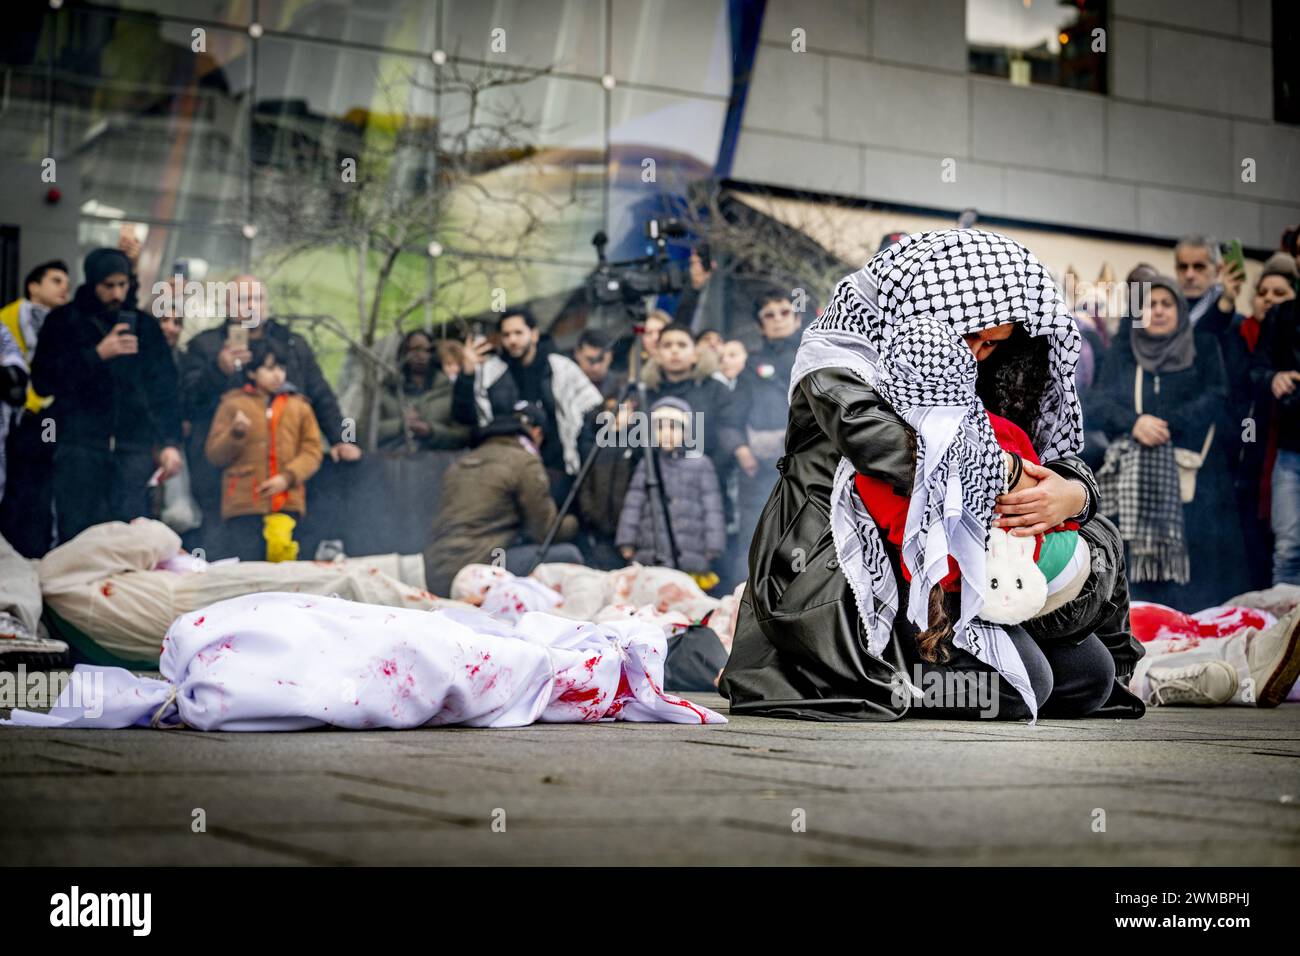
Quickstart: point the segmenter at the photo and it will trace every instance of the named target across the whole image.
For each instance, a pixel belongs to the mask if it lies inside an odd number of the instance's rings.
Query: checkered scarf
[[[976,362],[960,336],[1014,321],[1032,336],[1050,336],[1050,374],[1040,402],[1039,418],[1028,431],[1044,462],[1082,448],[1082,414],[1073,382],[1082,339],[1049,274],[1028,250],[1008,238],[978,230],[949,230],[908,236],[874,256],[865,267],[840,281],[826,310],[805,332],[791,377],[791,397],[801,377],[823,367],[849,368],[879,392],[917,434],[917,472],[904,535],[903,558],[914,573],[906,614],[921,629],[928,625],[928,592],[944,576],[948,554],[956,556],[962,573],[961,613],[954,627],[954,644],[994,668],[1018,690],[1036,720],[1037,704],[1025,667],[1004,628],[978,619],[984,599],[984,559],[994,500],[1006,487],[999,449],[975,390]],[[836,473],[831,498],[831,523],[839,565],[851,587],[868,634],[868,651],[879,659],[888,644],[899,603],[898,589],[879,530],[853,489],[853,464],[842,458]]]
[[[1102,513],[1115,519],[1122,539],[1129,545],[1128,575],[1131,581],[1171,581],[1184,585],[1190,578],[1190,564],[1184,536],[1183,508],[1180,496],[1179,473],[1172,443],[1149,448],[1126,436],[1108,446],[1102,467],[1097,474],[1100,497],[1099,507]]]

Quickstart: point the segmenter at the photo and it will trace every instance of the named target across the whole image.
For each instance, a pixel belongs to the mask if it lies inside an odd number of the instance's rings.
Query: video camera
[[[649,219],[645,226],[645,237],[654,242],[654,250],[643,258],[609,263],[604,253],[609,240],[605,232],[597,231],[591,242],[597,248],[598,266],[588,281],[588,293],[590,301],[594,306],[621,305],[632,307],[640,306],[645,298],[652,295],[678,293],[685,287],[685,270],[681,265],[670,260],[667,254],[668,238],[684,238],[689,234],[677,219]]]

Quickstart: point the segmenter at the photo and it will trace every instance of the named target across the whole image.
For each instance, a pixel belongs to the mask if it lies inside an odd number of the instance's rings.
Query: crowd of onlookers
[[[654,309],[635,330],[618,336],[586,328],[570,354],[561,354],[526,307],[502,311],[491,333],[460,342],[418,329],[401,337],[391,374],[381,376],[372,422],[375,447],[388,456],[436,449],[461,452],[443,474],[425,559],[431,588],[445,593],[452,574],[467,562],[491,561],[529,570],[552,523],[556,533],[546,559],[613,568],[630,560],[678,566],[711,587],[744,579],[743,549],[773,478],[784,426],[786,384],[802,321],[785,292],[773,292],[758,303],[750,346],[702,323],[713,263],[704,247],[692,255],[692,287],[676,309],[688,322]],[[84,282],[74,289],[66,262],[43,262],[26,276],[23,296],[0,312],[0,384],[3,390],[0,534],[27,557],[38,557],[94,524],[152,514],[169,523],[210,560],[312,557],[298,552],[294,529],[304,517],[318,470],[358,461],[366,434],[344,413],[307,340],[271,317],[266,288],[252,275],[234,279],[219,323],[181,342],[190,306],[180,282],[143,306],[135,266],[140,246],[127,238],[118,247],[96,249],[84,258]],[[375,488],[353,485],[347,507],[362,511],[390,505]],[[572,497],[564,522],[556,521],[566,497]],[[587,479],[573,488],[586,459]]]
[[[788,291],[772,290],[757,297],[748,341],[725,338],[707,306],[718,294],[709,287],[716,264],[703,244],[691,254],[691,284],[672,313],[653,309],[636,331],[616,338],[595,327],[583,330],[570,357],[555,350],[528,309],[506,310],[497,323],[498,344],[486,339],[447,345],[450,410],[444,422],[469,430],[476,448],[456,461],[445,474],[432,539],[425,555],[431,590],[440,591],[464,563],[497,559],[513,572],[525,574],[539,558],[539,545],[553,531],[545,558],[609,569],[631,562],[675,566],[694,575],[705,588],[734,586],[745,578],[748,542],[777,474],[774,465],[783,452],[789,378],[804,322]],[[559,510],[571,497],[570,508],[558,523]]]
[[[372,411],[360,429],[344,413],[307,340],[273,318],[264,286],[252,276],[238,277],[222,323],[181,342],[187,314],[181,291],[138,308],[137,245],[127,241],[89,253],[75,292],[66,263],[46,262],[27,274],[23,297],[0,311],[0,438],[0,533],[24,555],[36,557],[95,523],[159,515],[210,559],[299,558],[294,529],[307,510],[314,475],[358,461],[366,437],[385,455],[457,451],[443,474],[424,561],[430,590],[445,594],[457,569],[471,562],[496,563],[523,574],[544,557],[609,569],[631,562],[677,565],[709,588],[730,588],[745,578],[749,540],[774,482],[784,446],[790,372],[807,316],[787,289],[764,292],[746,316],[726,319],[709,249],[702,243],[691,254],[689,288],[624,335],[586,327],[569,353],[561,352],[527,308],[507,308],[492,327],[462,342],[424,329],[402,335]],[[1133,595],[1191,610],[1272,582],[1300,583],[1300,342],[1294,304],[1298,279],[1294,244],[1270,258],[1249,289],[1239,263],[1210,239],[1189,236],[1177,245],[1170,264],[1140,264],[1127,276],[1121,308],[1109,289],[1072,297],[1084,345],[1077,376],[1085,412],[1086,458],[1097,473],[1140,487],[1138,521],[1158,557],[1166,536],[1181,534],[1191,568],[1155,561],[1132,581]],[[1138,467],[1135,447],[1172,446],[1183,485],[1169,485]],[[347,507],[363,512],[391,505],[373,487],[351,486]],[[1160,516],[1181,508],[1181,533],[1161,525]]]
[[[1244,267],[1211,238],[1190,235],[1179,241],[1168,264],[1139,264],[1126,276],[1126,306],[1104,321],[1097,297],[1082,296],[1073,306],[1085,340],[1078,378],[1087,439],[1085,457],[1117,500],[1102,503],[1128,522],[1130,596],[1192,611],[1217,604],[1236,594],[1276,583],[1300,584],[1300,487],[1290,449],[1300,448],[1293,392],[1300,375],[1300,351],[1295,350],[1297,261],[1293,234],[1287,234],[1286,249],[1268,257],[1252,287],[1246,286]],[[1171,449],[1163,471],[1143,449]],[[1132,547],[1135,537],[1142,540],[1136,556]],[[1181,514],[1181,529],[1168,517]]]

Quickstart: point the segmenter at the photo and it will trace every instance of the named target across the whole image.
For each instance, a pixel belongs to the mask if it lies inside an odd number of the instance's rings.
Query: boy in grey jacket
[[[693,457],[685,447],[685,438],[692,423],[691,408],[684,400],[669,397],[656,402],[651,409],[651,421],[660,451],[659,460],[662,485],[673,532],[679,552],[677,568],[689,573],[706,574],[726,546],[725,518],[720,487],[713,463],[696,449]],[[657,540],[660,554],[667,556],[669,541],[662,511],[657,500],[648,494],[646,483],[646,464],[644,455],[633,474],[621,511],[616,544],[625,559],[648,565],[662,563],[655,559]]]

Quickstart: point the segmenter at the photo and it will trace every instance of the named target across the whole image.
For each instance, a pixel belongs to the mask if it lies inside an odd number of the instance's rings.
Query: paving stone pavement
[[[510,730],[436,729],[412,731],[257,734],[0,728],[0,862],[11,865],[610,864],[909,864],[1300,865],[1300,703],[1277,708],[1154,709],[1142,720],[1043,721],[1036,727],[1015,723],[912,720],[887,724],[819,723],[739,717],[719,727],[648,724],[540,725]],[[725,702],[713,695],[688,696],[725,714]],[[207,832],[193,832],[194,810],[204,810]]]

